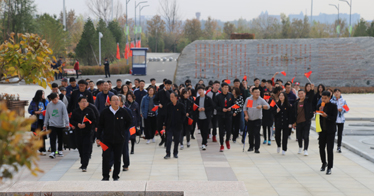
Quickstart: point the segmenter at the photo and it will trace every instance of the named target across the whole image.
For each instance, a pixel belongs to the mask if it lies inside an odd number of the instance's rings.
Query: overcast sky
[[[194,18],[196,12],[201,12],[201,19],[205,19],[209,16],[215,19],[219,19],[223,21],[229,21],[238,19],[241,17],[249,20],[258,16],[261,12],[265,12],[267,10],[270,15],[279,15],[280,13],[291,14],[298,14],[301,12],[307,12],[308,16],[310,15],[311,5],[311,0],[177,0],[180,6],[180,11],[183,19],[189,19]],[[340,4],[340,13],[349,13],[349,7],[347,3],[336,0],[314,0],[313,15],[318,15],[319,13],[336,14],[337,12],[336,8],[328,5],[329,4]],[[352,5],[352,14],[357,13],[367,20],[374,20],[374,11],[370,8],[374,8],[374,0],[353,0]],[[34,0],[37,6],[38,13],[46,13],[58,15],[62,10],[63,0]],[[86,0],[65,0],[67,10],[75,9],[76,14],[81,14],[87,17],[91,15],[86,5]],[[148,0],[149,7],[144,8],[142,11],[142,15],[152,16],[160,13],[159,10],[159,0]],[[134,18],[134,0],[130,0],[128,7],[129,17]],[[125,11],[125,0],[120,0],[122,3]]]

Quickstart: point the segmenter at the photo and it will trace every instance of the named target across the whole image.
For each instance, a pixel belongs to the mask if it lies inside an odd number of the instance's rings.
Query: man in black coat
[[[319,146],[320,156],[322,164],[321,171],[325,171],[326,165],[327,167],[326,175],[331,175],[331,170],[333,167],[333,154],[334,142],[336,130],[336,121],[338,112],[337,107],[335,104],[330,102],[330,96],[331,96],[330,92],[326,91],[325,90],[322,94],[322,103],[326,103],[324,107],[320,105],[318,106],[320,111],[321,111],[325,112],[321,115],[320,125],[322,130],[319,134]],[[326,153],[325,151],[327,145],[327,152],[328,162],[326,162]]]
[[[195,110],[197,118],[199,122],[199,126],[201,131],[202,141],[202,150],[206,150],[208,134],[209,134],[209,124],[211,120],[211,118],[212,112],[214,108],[214,103],[213,105],[212,99],[204,94],[204,88],[200,85],[197,89],[198,93],[200,96],[196,98],[195,103],[199,108]]]
[[[78,104],[78,99],[81,97],[86,97],[88,102],[93,104],[94,103],[92,94],[87,90],[86,89],[88,84],[87,83],[85,80],[80,80],[78,83],[79,89],[74,91],[73,92],[70,97],[70,100],[68,106],[68,111],[69,113],[73,111],[80,106]]]
[[[165,87],[157,92],[157,93],[154,98],[154,104],[159,106],[158,110],[157,121],[157,130],[160,132],[163,128],[164,125],[165,127],[165,120],[167,112],[165,107],[171,102],[170,98],[171,90],[171,86],[172,82],[170,80],[166,80],[165,83]],[[162,146],[165,142],[165,137],[161,134],[160,133],[161,141],[159,145],[160,146]]]
[[[123,108],[119,107],[120,102],[118,96],[114,95],[111,98],[111,106],[104,109],[100,114],[100,119],[98,129],[98,138],[96,141],[98,145],[101,142],[109,148],[105,151],[103,151],[102,161],[103,167],[103,181],[109,181],[109,172],[111,167],[110,163],[112,159],[112,152],[113,154],[114,167],[113,174],[113,180],[118,182],[121,164],[121,158],[123,146],[129,129],[132,124],[132,116]]]
[[[104,65],[105,69],[105,76],[107,79],[108,75],[110,79],[110,72],[109,65],[109,61],[106,57],[105,59]]]
[[[72,125],[75,132],[79,153],[81,160],[81,165],[80,169],[84,172],[86,172],[92,150],[92,138],[93,132],[91,128],[95,126],[96,116],[92,110],[86,106],[90,105],[89,104],[86,97],[80,97],[78,100],[79,107],[74,110],[70,119],[70,124]]]
[[[165,122],[165,126],[163,127],[166,131],[166,137],[167,135],[166,143],[167,141],[166,150],[166,154],[165,159],[169,159],[170,157],[170,152],[172,141],[173,139],[174,143],[174,150],[173,152],[174,158],[178,158],[178,148],[180,136],[182,129],[183,123],[186,117],[186,114],[184,106],[182,103],[178,102],[178,94],[175,92],[171,92],[170,97],[171,103],[168,104],[165,109],[166,111]]]

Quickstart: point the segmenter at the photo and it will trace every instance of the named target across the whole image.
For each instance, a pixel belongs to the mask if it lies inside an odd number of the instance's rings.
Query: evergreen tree
[[[83,32],[81,36],[81,38],[75,49],[75,52],[77,57],[80,61],[82,63],[88,65],[95,65],[97,64],[94,53],[98,53],[98,34],[95,30],[94,24],[90,18],[88,18],[88,19],[84,26]]]
[[[356,26],[355,24],[354,35],[352,36],[356,37],[363,36],[368,36],[366,21],[362,18],[361,18],[359,23]]]
[[[116,55],[117,46],[115,38],[112,33],[107,26],[104,20],[102,19],[100,19],[97,25],[96,34],[97,35],[98,35],[100,31],[103,35],[103,38],[101,38],[101,58],[102,62],[101,63],[103,64],[105,58],[107,58],[111,61],[113,61]]]

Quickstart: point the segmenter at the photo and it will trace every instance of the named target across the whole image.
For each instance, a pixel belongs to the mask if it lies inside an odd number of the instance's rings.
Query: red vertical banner
[[[195,44],[195,78],[197,78],[197,44]]]
[[[201,74],[202,70],[202,45],[200,42],[200,79],[202,76],[202,72]]]
[[[220,59],[219,50],[220,52],[219,47],[221,45],[217,44],[217,60],[218,58],[217,65],[217,79],[219,79],[219,67]]]
[[[204,45],[204,78],[206,78],[206,65],[207,61],[206,54],[206,42]]]

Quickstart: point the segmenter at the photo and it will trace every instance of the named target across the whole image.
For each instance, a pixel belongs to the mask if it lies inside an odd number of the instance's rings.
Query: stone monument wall
[[[174,80],[177,84],[184,83],[185,79],[190,79],[195,84],[199,79],[203,79],[206,83],[210,80],[219,80],[228,79],[232,80],[236,78],[242,79],[245,74],[251,84],[254,78],[266,79],[270,79],[275,72],[286,71],[287,77],[280,74],[276,77],[285,81],[290,80],[295,76],[295,81],[299,81],[303,86],[308,80],[303,74],[312,70],[310,79],[313,83],[317,84],[321,83],[327,86],[344,87],[374,87],[374,37],[361,37],[355,38],[304,39],[240,40],[197,40],[185,47],[178,59],[177,67]]]

